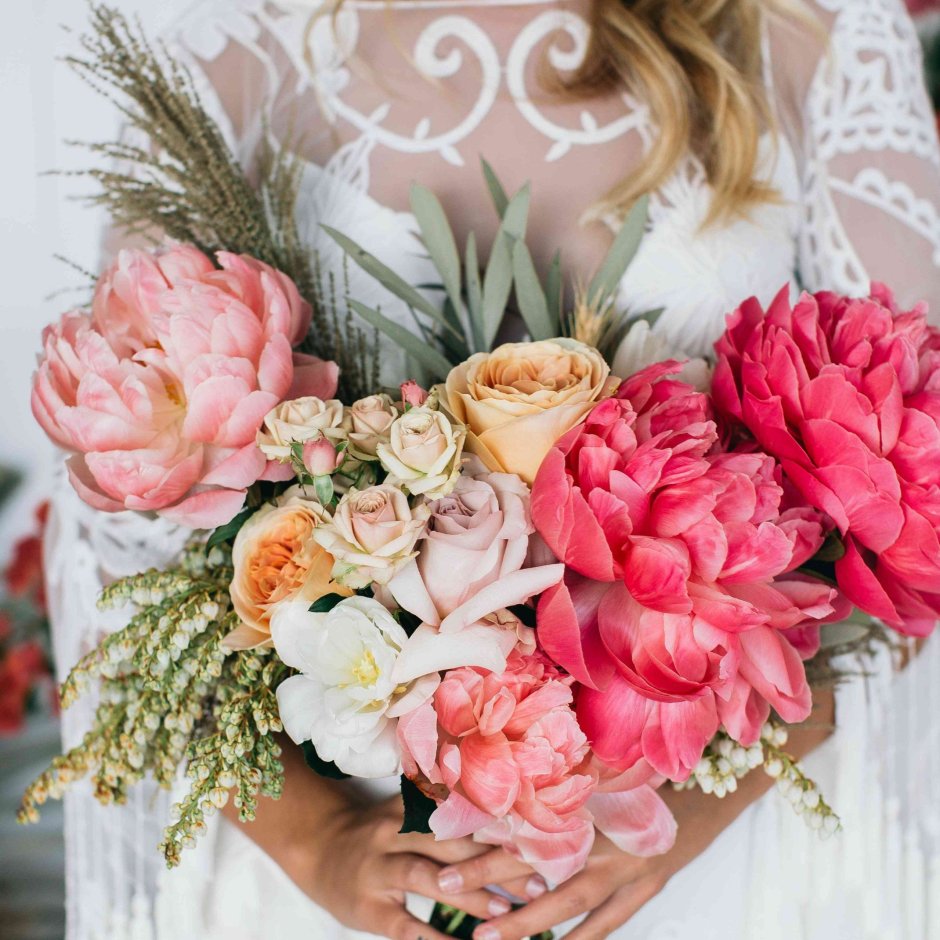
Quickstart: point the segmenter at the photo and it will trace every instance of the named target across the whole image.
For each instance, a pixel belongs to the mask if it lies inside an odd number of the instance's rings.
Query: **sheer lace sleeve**
[[[903,304],[928,299],[936,322],[940,315],[940,151],[935,118],[924,86],[922,53],[914,25],[900,0],[817,0],[819,13],[830,34],[830,44],[811,77],[802,111],[803,178],[804,206],[799,249],[800,276],[809,289],[832,289],[852,293],[864,292],[872,279],[889,283]]]

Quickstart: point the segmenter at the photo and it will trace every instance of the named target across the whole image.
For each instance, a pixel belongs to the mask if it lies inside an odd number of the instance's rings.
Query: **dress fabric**
[[[334,13],[315,0],[201,0],[169,36],[169,47],[191,67],[200,94],[249,170],[264,143],[291,147],[304,162],[297,213],[303,236],[316,256],[323,296],[353,297],[407,324],[408,312],[348,263],[319,224],[342,230],[415,285],[433,280],[406,197],[412,179],[434,188],[458,224],[459,240],[471,229],[481,235],[484,254],[496,225],[478,167],[478,157],[489,159],[509,189],[532,180],[532,251],[543,263],[559,245],[571,276],[589,275],[611,234],[602,224],[578,226],[582,215],[645,154],[656,132],[642,102],[625,93],[586,102],[562,101],[540,90],[541,60],[562,71],[577,67],[590,35],[578,0],[348,0]],[[761,172],[780,195],[745,218],[702,230],[712,196],[701,167],[691,155],[651,199],[648,232],[620,288],[620,305],[632,315],[663,307],[655,329],[667,351],[703,355],[722,329],[724,315],[749,295],[767,302],[785,285],[863,294],[872,278],[892,284],[902,305],[926,298],[940,315],[940,146],[922,78],[918,38],[900,0],[815,0],[809,11],[823,31],[767,15],[763,30],[764,74],[777,129],[761,140]],[[618,940],[843,940],[940,940],[940,643],[934,638],[901,674],[883,653],[859,665],[866,675],[840,688],[837,699],[838,732],[805,762],[845,824],[839,836],[822,843],[775,792],[758,801],[614,936]],[[155,850],[171,798],[143,785],[123,808],[100,808],[82,786],[66,797],[68,940],[238,940],[293,935],[331,940],[359,938],[313,904],[243,832],[220,820],[174,872],[165,872]],[[61,675],[106,631],[122,625],[121,613],[101,615],[94,603],[102,582],[166,562],[181,547],[186,531],[132,514],[102,515],[82,505],[64,482],[56,493],[47,550],[50,602]],[[64,743],[75,744],[92,718],[90,698],[64,715]],[[402,355],[383,348],[382,378],[397,383],[407,374]],[[375,792],[392,793],[396,781],[382,781]]]

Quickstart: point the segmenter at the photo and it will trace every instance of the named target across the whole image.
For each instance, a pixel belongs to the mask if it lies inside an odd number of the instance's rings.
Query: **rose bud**
[[[303,464],[307,470],[314,478],[328,476],[335,472],[342,463],[345,455],[338,451],[330,441],[323,437],[309,440],[303,445]]]
[[[423,389],[413,380],[409,380],[401,385],[402,403],[414,407],[421,407],[426,401],[428,397],[428,393]]]

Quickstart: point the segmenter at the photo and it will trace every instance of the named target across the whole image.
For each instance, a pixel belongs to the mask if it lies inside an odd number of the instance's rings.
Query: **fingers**
[[[512,907],[509,901],[486,890],[478,889],[452,894],[444,893],[439,886],[440,865],[420,855],[408,854],[401,854],[394,856],[389,856],[388,881],[395,888],[427,897],[446,904],[450,904],[478,918],[486,919],[507,913]]]
[[[538,875],[531,874],[506,882],[499,882],[499,888],[516,898],[520,902],[525,902],[539,897],[547,891],[548,887],[544,880]]]
[[[393,940],[453,940],[444,934],[432,928],[427,924],[415,918],[400,906],[391,904],[382,906],[376,910],[376,930]]]
[[[593,909],[606,900],[611,893],[603,884],[593,883],[595,879],[581,874],[558,888],[545,894],[516,911],[494,919],[478,927],[473,934],[474,940],[519,940],[550,930],[567,921]]]
[[[546,886],[543,880],[533,872],[530,866],[514,857],[503,849],[493,849],[443,869],[440,874],[441,888],[447,892],[456,892],[481,888],[487,885],[504,885],[511,881],[522,881],[526,884],[532,879],[531,885],[535,893],[525,890],[523,897],[534,897],[545,892]]]
[[[651,882],[644,881],[633,884],[622,890],[592,912],[577,928],[567,935],[568,940],[604,940],[615,930],[629,921],[645,903],[658,893],[658,888]]]

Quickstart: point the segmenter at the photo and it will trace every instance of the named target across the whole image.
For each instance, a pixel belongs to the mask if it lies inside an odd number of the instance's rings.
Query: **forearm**
[[[675,847],[668,855],[671,871],[678,871],[699,854],[750,805],[766,793],[774,784],[774,779],[759,769],[742,778],[736,791],[719,800],[712,796],[706,796],[698,788],[676,791],[665,787],[661,792],[676,818],[679,828]],[[789,729],[787,751],[797,758],[805,757],[831,736],[835,725],[835,703],[833,690],[827,689],[814,691],[814,710],[809,719],[802,725]],[[704,814],[702,804],[708,800],[709,812]]]
[[[315,863],[315,854],[309,850],[320,838],[325,838],[332,822],[355,805],[354,789],[338,781],[329,780],[310,770],[305,764],[301,749],[284,736],[281,741],[283,752],[281,758],[284,768],[284,790],[280,799],[260,798],[254,821],[242,827],[243,831],[296,882],[301,885],[309,883],[310,866]],[[238,822],[238,810],[229,802],[222,813],[232,822]]]

